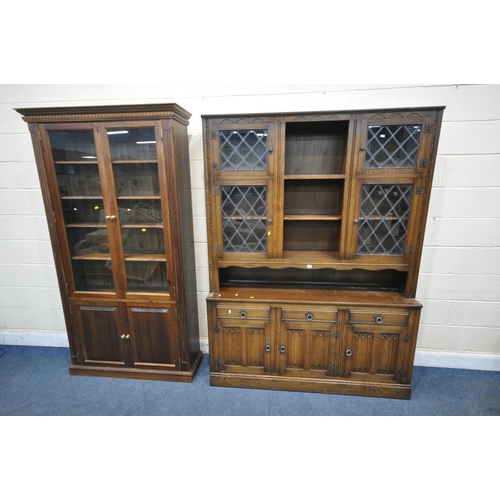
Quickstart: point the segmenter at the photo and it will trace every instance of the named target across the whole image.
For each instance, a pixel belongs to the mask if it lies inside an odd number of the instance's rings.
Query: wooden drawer
[[[313,309],[315,308],[302,309],[292,308],[294,309],[284,308],[282,310],[281,317],[282,321],[296,321],[319,322],[337,322],[338,314],[338,310],[334,309]]]
[[[349,315],[349,323],[352,324],[388,325],[408,325],[409,312],[406,310],[386,310],[374,309],[372,310],[350,310]]]
[[[251,320],[255,319],[264,320],[270,320],[270,307],[267,308],[263,307],[260,308],[256,307],[245,307],[240,304],[236,305],[217,305],[217,319],[225,319],[229,318],[236,319],[247,319]]]

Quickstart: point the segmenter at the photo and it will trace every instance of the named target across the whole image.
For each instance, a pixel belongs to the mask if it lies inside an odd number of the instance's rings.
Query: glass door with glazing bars
[[[266,258],[272,254],[271,238],[273,227],[273,196],[275,173],[275,140],[272,126],[261,124],[257,126],[233,125],[226,127],[222,125],[212,132],[214,139],[213,143],[218,161],[212,166],[215,179],[213,192],[216,196],[217,211],[220,215],[216,248],[227,259],[243,259],[249,256]]]
[[[354,235],[355,259],[370,257],[403,261],[407,255],[411,254],[414,243],[411,239],[416,219],[416,206],[420,204],[419,196],[423,191],[426,160],[427,140],[425,132],[428,123],[427,119],[415,118],[415,120],[405,121],[395,119],[383,121],[368,120],[363,122],[358,157],[357,181],[355,192],[356,197],[354,220],[355,228]]]
[[[46,127],[62,216],[68,252],[67,258],[72,278],[69,282],[73,292],[103,292],[117,296],[124,296],[131,293],[154,293],[169,294],[168,266],[169,250],[165,244],[164,203],[167,195],[162,170],[158,164],[164,160],[158,157],[157,141],[161,140],[158,127],[153,123],[143,123],[131,127],[85,124],[71,129],[55,125]]]

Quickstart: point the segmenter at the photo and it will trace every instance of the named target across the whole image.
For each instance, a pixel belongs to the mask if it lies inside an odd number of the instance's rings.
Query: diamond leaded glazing
[[[220,147],[220,156],[221,170],[268,170],[268,146],[267,144],[268,134],[267,130],[229,130],[229,131],[219,131]]]
[[[402,184],[388,185],[384,184],[368,185],[362,185],[357,248],[357,255],[373,255],[377,254],[396,255],[405,255],[405,244],[408,228],[408,222],[413,188],[413,184]]]
[[[365,168],[412,168],[416,167],[421,131],[421,125],[389,125],[387,126],[372,126],[368,127],[365,161]]]
[[[267,186],[223,186],[221,190],[222,194],[222,221],[223,243],[224,252],[232,252],[267,253],[267,228],[266,224],[267,210]]]

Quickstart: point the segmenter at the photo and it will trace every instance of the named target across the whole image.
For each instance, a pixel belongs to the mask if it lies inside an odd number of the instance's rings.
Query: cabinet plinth
[[[409,399],[421,304],[414,300],[440,128],[444,107],[330,112],[203,116],[210,285],[211,292],[207,298],[210,353],[210,376],[212,385],[321,392]]]
[[[190,114],[176,104],[17,109],[30,128],[47,217],[65,316],[71,355],[70,374],[81,375],[152,379],[191,382],[202,359],[199,343],[187,127]]]

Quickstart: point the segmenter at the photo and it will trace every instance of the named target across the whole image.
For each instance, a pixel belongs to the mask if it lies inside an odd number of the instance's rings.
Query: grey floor
[[[205,356],[193,383],[185,383],[73,376],[68,374],[69,350],[65,348],[14,346],[0,345],[0,415],[7,416],[224,416],[459,416],[500,416],[500,372],[414,367],[412,400],[398,400],[292,392],[210,387],[208,357]]]

